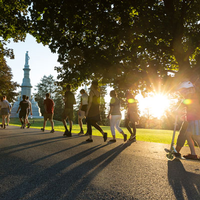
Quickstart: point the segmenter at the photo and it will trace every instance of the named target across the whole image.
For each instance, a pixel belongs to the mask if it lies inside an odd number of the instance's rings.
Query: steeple
[[[24,69],[24,76],[23,81],[21,87],[21,96],[24,95],[29,96],[30,99],[31,97],[31,89],[32,87],[30,81],[29,74],[30,70],[28,62],[30,58],[28,54],[28,50],[25,55],[25,63],[23,71]]]

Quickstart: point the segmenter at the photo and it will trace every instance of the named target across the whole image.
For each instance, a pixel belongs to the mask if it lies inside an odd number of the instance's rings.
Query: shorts
[[[19,118],[25,118],[23,119],[27,118],[28,115],[27,112],[21,112],[20,110],[19,114]]]
[[[49,119],[50,121],[53,120],[53,115],[55,114],[51,113],[44,113],[44,119],[45,121]]]
[[[64,113],[63,111],[62,117],[63,119],[67,119],[68,117],[68,120],[72,121],[73,119],[73,109],[69,108],[65,108]]]
[[[193,134],[191,135],[196,135],[200,136],[200,120],[196,120],[192,121],[189,121],[187,130],[185,131],[187,132]]]
[[[1,115],[8,115],[9,113],[8,108],[1,108]]]
[[[86,112],[87,110],[88,105],[82,105],[81,110],[82,111]]]
[[[78,117],[79,119],[83,119],[85,116],[85,111],[79,110],[78,113]]]

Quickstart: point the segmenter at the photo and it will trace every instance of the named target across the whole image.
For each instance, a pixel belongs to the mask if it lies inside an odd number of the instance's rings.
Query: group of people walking
[[[80,106],[78,113],[78,120],[80,128],[80,132],[79,135],[84,135],[82,123],[83,118],[86,118],[87,127],[87,131],[85,135],[89,135],[88,136],[87,142],[93,142],[92,133],[92,127],[96,128],[102,135],[104,142],[107,141],[107,133],[99,126],[97,122],[100,121],[100,112],[99,108],[100,102],[100,94],[98,86],[98,81],[94,80],[91,85],[89,96],[84,89],[80,90],[81,97],[81,101]],[[110,142],[116,142],[115,133],[116,128],[123,136],[125,141],[127,140],[127,136],[119,126],[121,120],[120,101],[117,96],[116,92],[113,89],[110,93],[111,98],[110,105],[110,110],[108,116],[110,123],[111,131],[113,138]],[[127,100],[127,114],[125,122],[127,128],[131,135],[130,140],[136,141],[136,130],[135,123],[138,119],[137,105],[137,101],[133,97],[129,91],[126,96]],[[65,93],[65,99],[64,97],[65,104],[65,108],[62,119],[65,129],[64,136],[71,137],[73,113],[73,106],[76,102],[74,95],[70,90],[70,85],[67,85],[67,90]],[[67,128],[66,119],[68,119],[69,125],[69,129]],[[132,128],[130,126],[129,122],[131,122]]]
[[[200,146],[200,99],[194,86],[190,81],[185,81],[179,86],[178,90],[185,100],[181,102],[187,112],[184,112],[184,120],[178,136],[176,149],[174,146],[174,153],[176,157],[181,157],[180,151],[187,139],[191,152],[191,154],[186,155],[185,158],[194,159],[199,159],[195,152],[194,141],[196,141]],[[99,108],[100,102],[100,94],[98,85],[98,81],[94,80],[91,85],[89,96],[84,89],[80,89],[81,98],[80,107],[78,113],[78,120],[80,128],[80,135],[88,135],[86,142],[93,142],[92,133],[92,127],[96,128],[102,135],[104,143],[107,139],[107,133],[98,125],[98,121],[100,121],[100,112]],[[123,135],[124,141],[127,141],[127,136],[120,127],[121,116],[120,105],[120,101],[114,89],[110,93],[111,100],[109,112],[107,117],[110,119],[110,127],[112,135],[110,142],[116,142],[115,132],[116,130]],[[127,109],[125,121],[125,126],[130,134],[129,141],[136,141],[136,123],[138,120],[138,110],[137,101],[131,92],[126,92],[126,101]],[[63,136],[70,137],[72,136],[73,116],[73,105],[76,104],[75,96],[71,91],[70,85],[67,85],[64,99],[65,107],[62,116],[62,120],[65,130]],[[26,95],[23,95],[17,111],[17,114],[19,111],[19,118],[22,125],[21,128],[30,127],[30,124],[28,120],[28,115],[33,113],[31,103]],[[44,101],[44,121],[42,131],[45,131],[46,123],[49,119],[52,128],[50,133],[54,133],[54,124],[53,120],[54,110],[54,101],[50,98],[50,94],[48,92]],[[6,129],[6,118],[7,120],[7,126],[9,123],[9,115],[11,111],[11,106],[4,95],[0,98],[0,104],[2,120],[2,127]],[[87,128],[87,132],[84,134],[82,119],[86,117]],[[69,127],[68,129],[66,121],[68,119]],[[190,100],[188,104],[186,100]]]
[[[80,132],[79,135],[84,135],[82,118],[86,118],[87,130],[86,134],[88,137],[87,142],[93,142],[92,133],[92,127],[95,127],[102,135],[104,143],[107,139],[107,133],[97,124],[100,120],[100,108],[99,110],[100,102],[100,93],[98,83],[98,81],[94,80],[91,85],[89,96],[84,89],[80,89],[81,98],[80,107],[78,113],[78,120],[80,128]],[[124,141],[127,141],[127,136],[120,127],[121,115],[120,106],[120,102],[114,89],[110,93],[111,100],[110,103],[110,109],[107,117],[110,119],[110,124],[111,132],[113,137],[109,142],[116,142],[115,131],[116,130],[123,135]],[[70,85],[67,85],[66,90],[64,97],[65,108],[62,114],[62,120],[65,130],[63,136],[70,137],[72,136],[73,116],[74,111],[73,106],[76,102],[74,94],[71,91]],[[127,106],[127,113],[126,117],[125,124],[130,134],[129,140],[136,141],[136,129],[135,124],[138,120],[137,103],[133,96],[130,92],[126,92]],[[21,124],[21,128],[29,128],[31,124],[29,123],[28,118],[29,114],[33,115],[32,114],[32,106],[28,96],[23,95],[16,113],[20,112],[19,113],[19,117]],[[48,119],[51,124],[51,133],[55,132],[54,131],[54,124],[53,120],[54,110],[54,101],[50,97],[50,93],[47,93],[45,99],[43,103],[44,107],[44,119],[43,126],[40,130],[45,131],[46,123]],[[5,129],[5,119],[9,114],[11,110],[11,106],[4,95],[0,103],[2,119],[2,125]],[[69,126],[67,128],[67,118]]]

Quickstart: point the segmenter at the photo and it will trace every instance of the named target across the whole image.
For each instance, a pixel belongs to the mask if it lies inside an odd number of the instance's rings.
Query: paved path
[[[147,199],[169,199],[171,200],[176,199],[181,200],[188,199],[195,200],[200,200],[200,162],[180,160],[168,161],[166,158],[164,149],[170,145],[143,142],[129,143],[125,143],[119,138],[115,144],[104,143],[102,137],[94,137],[94,143],[85,143],[86,136],[80,137],[74,134],[72,138],[63,138],[62,132],[49,133],[34,129],[21,129],[18,127],[8,127],[6,130],[0,129],[0,200],[60,200],[67,199],[71,200],[78,199],[92,200],[101,199],[125,199],[123,200],[136,199],[140,200]],[[189,149],[185,146],[182,153],[189,153]],[[200,150],[197,149],[198,154],[200,155]]]

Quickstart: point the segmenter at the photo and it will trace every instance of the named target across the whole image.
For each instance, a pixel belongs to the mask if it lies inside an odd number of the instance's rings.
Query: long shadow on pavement
[[[80,194],[102,170],[106,168],[120,153],[128,147],[132,143],[124,143],[126,144],[121,144],[118,146],[94,159],[88,161],[88,160],[67,172],[65,173],[61,176],[50,182],[47,187],[40,191],[38,194],[31,198],[32,199],[37,199],[42,196],[45,196],[46,199],[51,198],[53,194],[54,195],[54,199],[77,199]],[[49,188],[55,188],[54,192],[53,193],[49,193]]]
[[[67,138],[62,136],[57,136],[59,137],[48,138],[37,140],[36,140],[29,142],[23,143],[16,145],[12,145],[7,147],[1,148],[0,149],[1,152],[10,150],[15,149],[12,151],[8,151],[10,152],[6,154],[8,154],[13,153],[27,149],[28,149],[44,145],[56,142],[65,140],[72,139],[72,138]],[[73,137],[73,138],[74,139],[79,137]],[[24,147],[20,149],[17,149],[21,147]],[[33,146],[30,146],[31,145]],[[28,147],[25,147],[26,146]]]
[[[185,200],[184,191],[187,196],[187,199],[191,199],[192,200],[196,199],[200,199],[200,175],[186,171],[181,161],[179,160],[176,160],[172,161],[168,161],[168,177],[169,183],[171,186],[175,195],[177,200]],[[189,162],[191,161],[187,161],[185,162]],[[199,164],[198,162],[197,166]]]
[[[64,170],[69,167],[73,164],[77,162],[77,160],[80,160],[101,148],[105,146],[103,146],[97,145],[86,150],[69,158],[57,163],[54,165],[44,170],[42,169],[38,166],[27,163],[26,162],[25,167],[21,165],[21,168],[17,168],[16,170],[9,172],[9,176],[10,175],[19,176],[24,176],[24,175],[28,177],[22,183],[17,185],[11,189],[4,192],[1,192],[0,197],[4,197],[4,199],[8,199],[17,200],[21,198],[26,199],[31,199],[30,197],[26,198],[29,193],[33,192],[36,190],[41,191],[39,190],[43,189],[44,185],[48,186],[49,182],[50,182],[58,177],[62,174],[62,170]],[[55,187],[63,183],[60,183],[56,182],[54,186]],[[25,161],[15,160],[21,164]],[[46,199],[44,198],[37,198],[40,199]],[[33,175],[31,177],[31,171]],[[51,189],[54,190],[54,188]]]
[[[126,148],[131,144],[127,143],[126,144],[122,144],[91,160],[87,159],[89,155],[108,145],[97,145],[61,161],[43,170],[38,167],[38,169],[34,169],[37,167],[31,163],[27,163],[25,168],[20,169],[12,173],[19,175],[26,175],[31,172],[33,172],[32,177],[28,176],[25,180],[11,189],[7,190],[0,194],[2,198],[15,200],[16,199],[61,199],[75,199],[94,178],[96,176]],[[81,164],[73,166],[77,161]],[[83,159],[83,162],[80,161]]]

